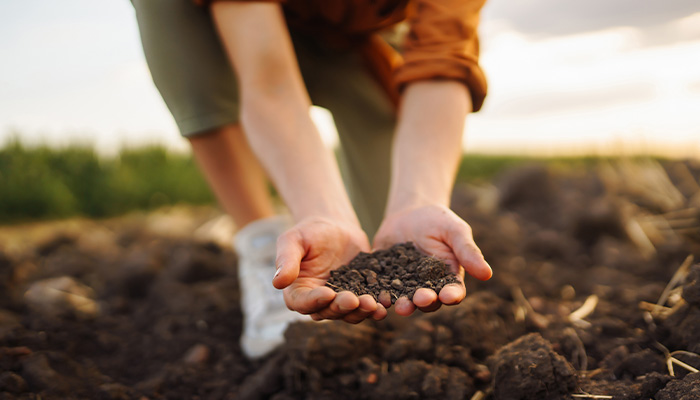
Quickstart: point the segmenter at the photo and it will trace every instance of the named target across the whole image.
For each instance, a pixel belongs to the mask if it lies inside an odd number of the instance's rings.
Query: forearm
[[[389,198],[387,208],[387,215],[406,209],[427,205],[436,205],[449,206],[451,192],[462,151],[462,139],[466,116],[471,110],[471,103],[467,88],[461,83],[454,81],[421,81],[412,84],[405,89],[400,110],[399,119],[392,157],[392,174]]]
[[[318,132],[309,115],[309,108],[280,97],[270,96],[257,96],[253,99],[242,99],[241,119],[251,146],[260,159],[295,218],[299,220],[311,216],[323,216],[348,222],[357,223],[357,219],[343,185],[337,165],[331,153],[324,145]]]
[[[237,72],[240,94],[242,124],[251,146],[263,165],[297,221],[312,216],[322,216],[353,223],[357,220],[341,180],[339,170],[329,150],[325,148],[318,132],[309,115],[310,102],[300,74],[289,36],[278,4],[236,4],[222,2],[213,4],[212,11],[223,44]]]

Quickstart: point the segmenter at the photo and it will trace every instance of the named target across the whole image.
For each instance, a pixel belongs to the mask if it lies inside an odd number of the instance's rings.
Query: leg
[[[238,123],[238,100],[236,80],[219,41],[207,10],[194,5],[191,0],[133,0],[145,54],[154,81],[173,116],[182,135],[189,139],[196,159],[220,204],[232,218],[239,229],[255,220],[272,216],[273,210],[265,176],[250,148]]]
[[[232,218],[239,229],[256,220],[273,216],[274,210],[268,189],[266,176],[249,146],[240,125],[227,125],[213,129],[204,134],[193,136],[189,138],[195,157],[209,184],[222,207]]]
[[[381,223],[387,199],[390,178],[391,150],[396,118],[394,108],[385,92],[369,73],[360,57],[356,52],[325,49],[308,38],[298,36],[295,45],[302,73],[306,82],[312,101],[317,105],[328,108],[333,114],[341,143],[340,162],[346,186],[357,214],[366,233],[372,238]]]
[[[189,138],[194,155],[222,206],[234,219],[239,230],[232,241],[238,257],[238,271],[244,327],[241,337],[241,348],[249,357],[260,357],[284,341],[283,333],[290,322],[306,317],[287,309],[281,291],[275,290],[271,283],[275,271],[276,239],[290,225],[286,217],[274,217],[265,175],[252,152],[238,123],[238,96],[235,75],[222,48],[207,9],[195,6],[191,0],[133,0],[145,54],[155,83],[172,114],[183,136]]]
[[[189,138],[195,157],[222,206],[233,219],[238,229],[233,241],[233,246],[238,256],[238,271],[244,326],[241,338],[241,347],[245,354],[253,358],[263,356],[284,341],[284,332],[289,323],[306,317],[286,309],[281,291],[276,290],[271,283],[275,272],[276,242],[279,235],[291,225],[285,216],[275,216],[264,172],[250,148],[239,124],[229,124]]]

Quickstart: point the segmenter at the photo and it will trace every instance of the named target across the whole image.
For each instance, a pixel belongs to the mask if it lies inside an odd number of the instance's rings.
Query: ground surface
[[[460,305],[406,318],[390,315],[384,322],[350,325],[341,322],[297,324],[287,329],[287,344],[264,360],[247,361],[238,347],[241,324],[235,254],[209,241],[200,229],[194,237],[184,235],[212,217],[205,213],[178,213],[96,222],[92,221],[0,229],[0,399],[161,399],[549,399],[584,398],[585,393],[617,399],[696,399],[700,374],[689,372],[700,366],[700,268],[688,256],[700,257],[698,165],[682,163],[621,162],[584,170],[562,171],[533,166],[506,172],[491,185],[456,187],[452,207],[472,225],[477,241],[495,272],[491,282],[467,280],[468,298]]]

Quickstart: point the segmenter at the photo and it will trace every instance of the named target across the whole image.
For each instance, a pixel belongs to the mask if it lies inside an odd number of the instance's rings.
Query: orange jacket
[[[478,111],[482,106],[487,90],[486,78],[478,64],[479,45],[477,31],[480,10],[486,0],[274,0],[282,3],[289,24],[292,28],[340,39],[358,45],[372,72],[396,103],[401,89],[409,82],[428,79],[451,79],[463,82],[468,88],[471,94],[474,111]],[[402,54],[398,53],[379,36],[378,32],[407,19],[410,28],[402,47]],[[205,5],[215,0],[194,0],[196,4]]]

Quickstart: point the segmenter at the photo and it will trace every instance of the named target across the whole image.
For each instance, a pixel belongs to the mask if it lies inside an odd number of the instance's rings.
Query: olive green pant
[[[333,49],[312,38],[292,33],[297,58],[312,102],[331,111],[335,121],[341,145],[340,164],[347,189],[363,228],[372,238],[381,221],[387,197],[390,174],[390,154],[395,122],[395,112],[388,97],[378,83],[371,77],[357,51]],[[172,114],[182,135],[189,137],[217,127],[239,122],[239,103],[235,74],[222,47],[208,10],[193,5],[191,0],[133,0],[145,55],[155,84]]]

